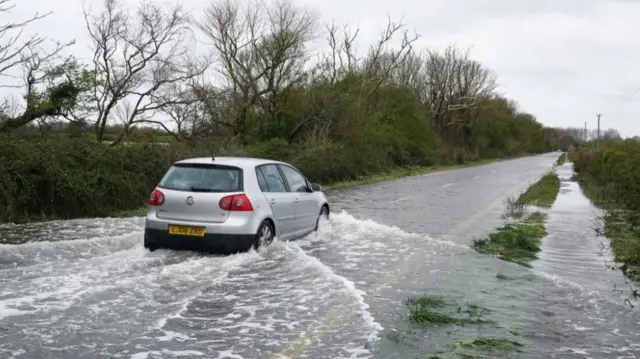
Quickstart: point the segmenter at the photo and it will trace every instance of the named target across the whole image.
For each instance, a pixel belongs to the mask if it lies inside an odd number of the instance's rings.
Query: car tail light
[[[148,203],[151,206],[160,206],[164,203],[165,199],[165,197],[163,193],[156,189],[154,189],[149,198]]]
[[[224,210],[235,211],[253,211],[253,207],[248,197],[244,194],[237,194],[235,195],[231,195],[223,197],[219,202],[219,207]]]

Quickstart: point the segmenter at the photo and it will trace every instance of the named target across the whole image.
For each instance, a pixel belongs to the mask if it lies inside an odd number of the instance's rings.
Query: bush
[[[114,211],[138,208],[145,202],[150,190],[154,187],[172,161],[187,154],[180,148],[147,144],[114,148],[104,145],[81,140],[53,140],[25,141],[0,139],[0,222],[16,222],[44,218],[64,218],[102,216],[108,215]]]
[[[595,204],[605,209],[606,214],[603,219],[604,227],[597,230],[604,235],[611,240],[611,244],[616,262],[623,263],[621,269],[626,276],[640,283],[640,170],[638,166],[640,162],[640,142],[632,140],[626,140],[618,143],[610,143],[600,149],[581,149],[573,152],[570,157],[574,162],[574,166],[584,191],[592,200]]]
[[[640,166],[640,142],[632,140],[627,140],[611,144],[600,149],[580,149],[571,154],[576,172],[587,176],[603,189],[603,196],[621,205],[627,209],[635,211],[640,211]]]

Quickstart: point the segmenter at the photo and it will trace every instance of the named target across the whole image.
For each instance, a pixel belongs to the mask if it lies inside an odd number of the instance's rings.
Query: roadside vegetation
[[[517,204],[537,206],[543,208],[551,208],[559,192],[560,186],[560,179],[554,171],[546,174],[537,182],[528,188],[517,200]]]
[[[558,158],[556,162],[556,166],[561,166],[565,164],[566,163],[567,155],[567,154],[563,152]]]
[[[504,218],[508,221],[503,226],[497,229],[486,238],[474,240],[472,248],[479,253],[495,256],[500,259],[518,264],[530,268],[530,261],[537,259],[537,254],[540,250],[541,241],[547,234],[545,227],[546,214],[539,211],[527,212],[528,206],[535,206],[543,208],[551,208],[559,192],[560,184],[559,177],[551,171],[530,187],[516,199],[508,199],[507,208]]]
[[[409,32],[405,24],[391,20],[365,54],[359,53],[358,28],[319,21],[319,15],[291,1],[270,4],[258,2],[250,6],[238,1],[216,0],[191,15],[180,6],[151,1],[137,4],[136,10],[119,0],[105,0],[102,5],[86,10],[84,31],[90,40],[90,58],[69,56],[86,46],[67,39],[21,36],[20,32],[44,16],[13,20],[0,34],[0,46],[9,46],[0,56],[0,62],[7,64],[0,72],[15,93],[0,103],[0,222],[20,222],[43,219],[108,216],[133,213],[145,203],[150,191],[173,160],[193,156],[248,155],[290,161],[314,181],[326,185],[390,178],[436,168],[443,168],[567,148],[577,142],[574,129],[547,128],[496,89],[499,83],[492,71],[471,57],[468,51],[454,47],[427,49],[416,48],[420,35]],[[323,41],[329,48],[317,62],[310,49]],[[7,13],[21,2],[0,0],[0,11]]]
[[[597,206],[604,209],[603,228],[597,228],[599,234],[607,237],[610,241],[612,251],[621,271],[636,283],[640,283],[640,142],[636,139],[628,139],[623,141],[615,141],[603,142],[599,149],[593,146],[577,149],[570,154],[570,158],[574,163],[577,178],[584,192],[593,202]]]

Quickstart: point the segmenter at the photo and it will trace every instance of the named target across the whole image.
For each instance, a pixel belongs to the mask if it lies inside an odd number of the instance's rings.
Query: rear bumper
[[[202,237],[198,237],[175,235],[170,234],[165,230],[146,228],[144,235],[144,247],[152,250],[159,249],[190,250],[210,253],[225,254],[230,254],[248,251],[254,243],[255,235],[239,234],[229,234],[209,233]]]

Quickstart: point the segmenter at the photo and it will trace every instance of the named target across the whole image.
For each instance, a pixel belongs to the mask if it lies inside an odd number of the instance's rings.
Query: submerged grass
[[[490,310],[481,306],[474,304],[469,304],[462,306],[457,304],[454,300],[440,296],[424,295],[426,296],[413,296],[406,299],[405,303],[409,311],[409,317],[412,322],[423,325],[448,325],[446,324],[461,325],[489,323],[492,321],[483,319],[484,314],[490,312]]]
[[[494,323],[492,321],[484,318],[485,314],[490,313],[491,310],[480,305],[471,303],[460,305],[453,299],[439,295],[409,296],[405,302],[409,311],[409,317],[412,322],[424,327],[444,325],[457,325],[462,326],[476,324]],[[464,359],[479,358],[485,358],[473,352],[480,351],[486,354],[489,350],[510,351],[509,339],[493,338],[479,338],[473,341],[448,344],[444,346],[445,350],[438,351],[428,358],[434,359],[457,358]],[[394,331],[386,336],[391,340],[400,344],[406,344],[406,340],[398,333]]]
[[[447,355],[448,356],[430,356],[429,359],[478,359],[504,357],[505,354],[510,353],[520,353],[525,344],[519,341],[507,338],[493,337],[479,337],[473,340],[463,341],[459,341],[454,344],[447,345],[451,348]]]
[[[541,241],[547,234],[544,225],[545,214],[539,212],[535,212],[527,217],[522,223],[507,224],[499,228],[486,238],[473,241],[472,248],[478,252],[484,254],[492,255],[503,260],[515,263],[526,267],[530,267],[529,261],[537,259],[536,253],[540,250]]]
[[[524,344],[518,341],[504,338],[490,338],[480,337],[472,341],[462,341],[457,343],[460,348],[469,349],[488,351],[513,352],[520,352]]]

